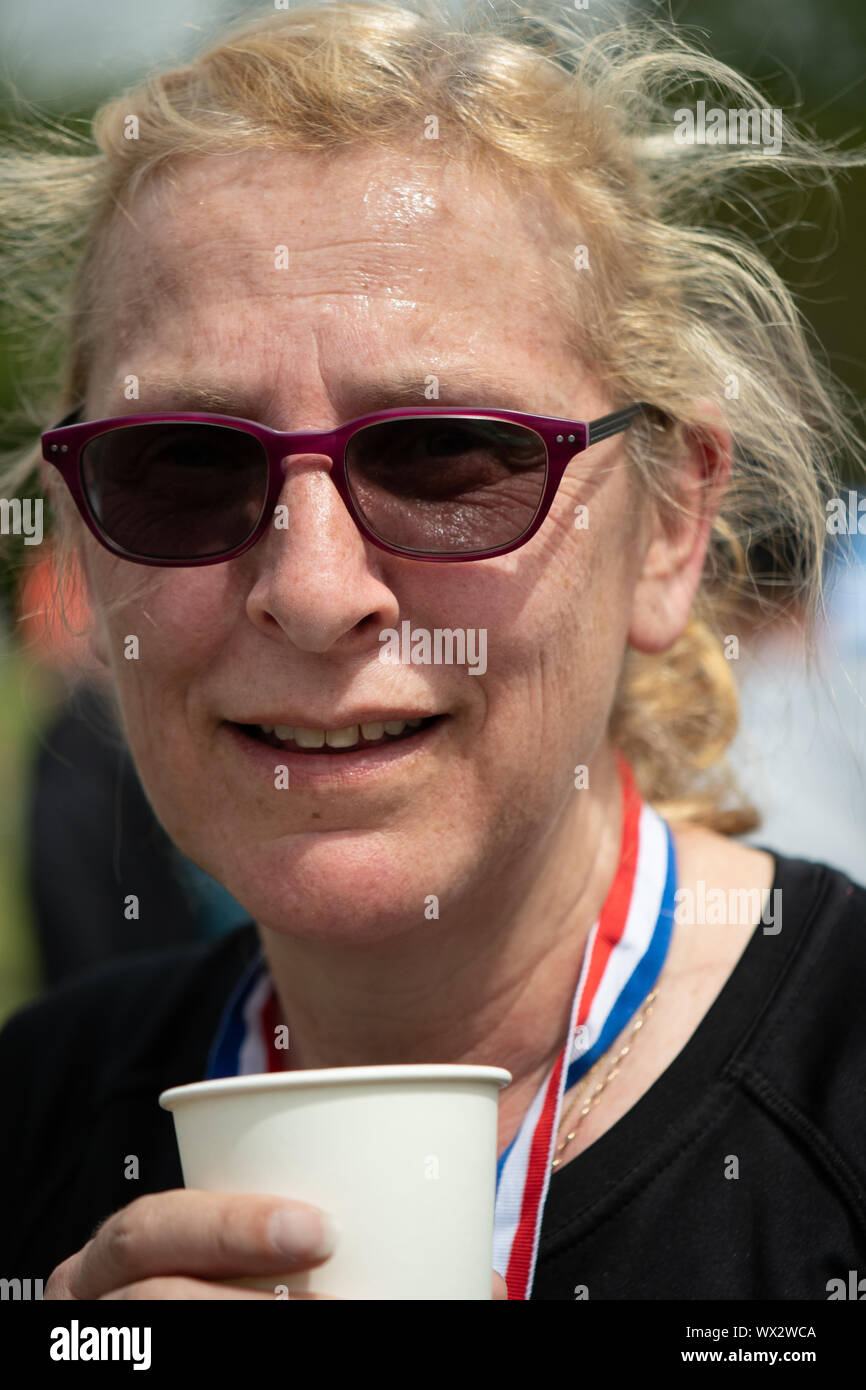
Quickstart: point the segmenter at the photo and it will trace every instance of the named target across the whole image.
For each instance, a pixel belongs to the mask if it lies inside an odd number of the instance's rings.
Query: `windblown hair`
[[[738,792],[725,755],[737,727],[737,690],[721,642],[737,612],[816,614],[820,604],[826,509],[841,458],[860,455],[849,393],[829,373],[787,287],[743,227],[777,196],[779,183],[798,196],[819,184],[833,192],[833,172],[865,162],[783,122],[779,153],[748,143],[691,145],[675,141],[675,108],[710,94],[719,108],[742,112],[771,106],[758,89],[664,19],[593,20],[566,5],[496,3],[449,10],[445,0],[410,0],[404,7],[373,0],[344,0],[242,18],[186,66],[156,74],[100,107],[90,138],[63,126],[15,138],[0,165],[0,198],[5,224],[0,281],[27,345],[43,332],[59,347],[41,381],[33,374],[23,415],[31,440],[5,461],[6,496],[37,477],[39,450],[31,439],[84,397],[98,339],[106,253],[118,220],[150,177],[187,156],[261,148],[326,152],[371,145],[420,151],[486,171],[514,196],[544,197],[560,251],[549,266],[570,348],[607,388],[614,407],[648,401],[661,413],[630,428],[625,447],[640,495],[677,508],[677,463],[687,432],[700,438],[707,425],[705,398],[721,407],[733,439],[733,476],[714,525],[705,570],[687,629],[671,650],[653,657],[628,650],[610,723],[613,739],[632,764],[641,793],[665,815],[737,834],[756,826],[758,817]],[[74,564],[71,509],[61,506],[53,521],[60,555]],[[576,246],[589,248],[591,269],[576,271]],[[438,142],[424,139],[429,117],[438,120]],[[138,138],[126,138],[130,113],[138,117]],[[739,211],[742,225],[732,229],[723,208]]]

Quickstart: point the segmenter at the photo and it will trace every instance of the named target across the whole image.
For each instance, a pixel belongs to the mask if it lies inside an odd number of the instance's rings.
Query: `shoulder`
[[[702,1016],[717,997],[713,1026],[730,1050],[725,1072],[778,1125],[810,1147],[823,1145],[857,1176],[857,1185],[866,1190],[866,1008],[866,887],[830,865],[755,849],[704,830],[674,828],[680,884],[671,955],[672,973],[682,978],[680,1012],[689,1004]]]
[[[77,1090],[85,1081],[92,1090],[101,1080],[145,1061],[153,1065],[164,1042],[182,1029],[191,1040],[218,1017],[227,995],[246,962],[258,951],[259,937],[252,921],[218,940],[132,954],[96,966],[53,988],[13,1013],[0,1030],[0,1082],[6,1094],[20,1085],[49,1087],[52,1080]]]
[[[794,1029],[837,1000],[836,1009],[862,996],[866,969],[866,887],[830,865],[748,846],[702,829],[674,827],[678,866],[676,920],[692,930],[683,934],[694,942],[689,954],[702,964],[708,955],[727,955],[729,965],[742,959],[751,977],[760,976],[767,990],[764,1028],[779,1031],[785,1018]],[[843,1025],[866,1038],[866,1010],[852,1008]]]
[[[838,1045],[844,1036],[860,1040],[866,1050],[866,1013],[861,1005],[866,993],[866,887],[829,865],[777,855],[772,889],[774,901],[760,932],[769,940],[764,953],[779,958],[779,978],[767,1013],[764,1031],[765,1041],[783,1034],[804,1038],[808,1033],[813,1050],[823,1052]]]
[[[866,1015],[866,888],[828,865],[777,855],[773,886],[774,908],[766,924],[758,927],[743,964],[749,967],[742,986],[755,1010],[753,1018],[743,1018],[743,1038],[727,1069],[772,1119],[814,1154],[866,1212]]]
[[[866,887],[830,865],[742,844],[715,833],[698,828],[673,826],[677,859],[676,922],[701,929],[693,934],[699,953],[729,940],[736,959],[747,945],[752,956],[757,954],[753,938],[757,935],[776,941],[770,954],[786,971],[797,972],[796,960],[805,952],[830,951],[823,974],[825,983],[842,973],[843,961],[863,965],[866,948]]]

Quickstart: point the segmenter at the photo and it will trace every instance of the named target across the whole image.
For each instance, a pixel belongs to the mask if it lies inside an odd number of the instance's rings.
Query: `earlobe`
[[[648,654],[656,654],[669,649],[676,641],[686,625],[691,608],[694,588],[673,577],[664,578],[658,576],[642,577],[635,590],[628,640],[630,647]]]

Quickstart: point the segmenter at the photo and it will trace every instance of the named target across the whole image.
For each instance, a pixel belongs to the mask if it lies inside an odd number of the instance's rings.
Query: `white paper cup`
[[[312,1204],[334,1216],[339,1232],[334,1256],[309,1270],[233,1282],[273,1291],[278,1298],[305,1290],[347,1299],[417,1300],[426,1299],[490,1300],[492,1296],[493,1236],[498,1138],[498,1091],[513,1080],[508,1070],[489,1066],[421,1064],[327,1069],[226,1078],[170,1088],[159,1095],[160,1104],[173,1115],[185,1186],[209,1191],[274,1194]]]

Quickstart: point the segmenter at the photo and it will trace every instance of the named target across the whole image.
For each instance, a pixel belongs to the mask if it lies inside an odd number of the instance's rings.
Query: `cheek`
[[[531,549],[528,558],[532,567],[517,576],[519,611],[516,628],[524,652],[548,668],[550,677],[573,697],[590,684],[606,687],[616,683],[629,625],[634,582],[633,567],[627,541],[614,517],[594,506],[587,529],[575,528],[570,501],[566,494],[561,507],[552,513],[541,544]]]
[[[142,578],[128,576],[129,565],[115,565],[114,585],[100,577],[100,593],[113,593],[116,598],[102,609],[108,650],[107,654],[133,756],[145,780],[154,765],[172,765],[165,756],[166,744],[173,744],[173,755],[182,759],[188,697],[198,678],[209,669],[228,639],[234,620],[225,592],[225,578],[219,565],[198,570],[145,570]]]
[[[487,630],[487,672],[477,679],[483,702],[484,737],[475,744],[473,759],[482,786],[524,779],[531,796],[541,795],[545,781],[552,787],[569,784],[574,764],[591,761],[605,735],[626,646],[633,584],[631,565],[620,540],[612,544],[618,528],[595,510],[596,529],[575,530],[571,505],[565,505],[531,544],[510,556],[466,568],[458,575],[445,569],[434,594],[415,592],[427,625],[478,626]],[[477,677],[466,677],[463,687],[472,686]]]
[[[501,653],[502,661],[493,674],[507,715],[523,733],[518,742],[532,745],[540,773],[543,766],[551,770],[575,757],[584,762],[594,754],[606,729],[626,644],[627,616],[617,604],[617,596],[600,588],[586,589],[575,575],[551,572],[552,581],[541,585],[525,609],[521,623]]]

